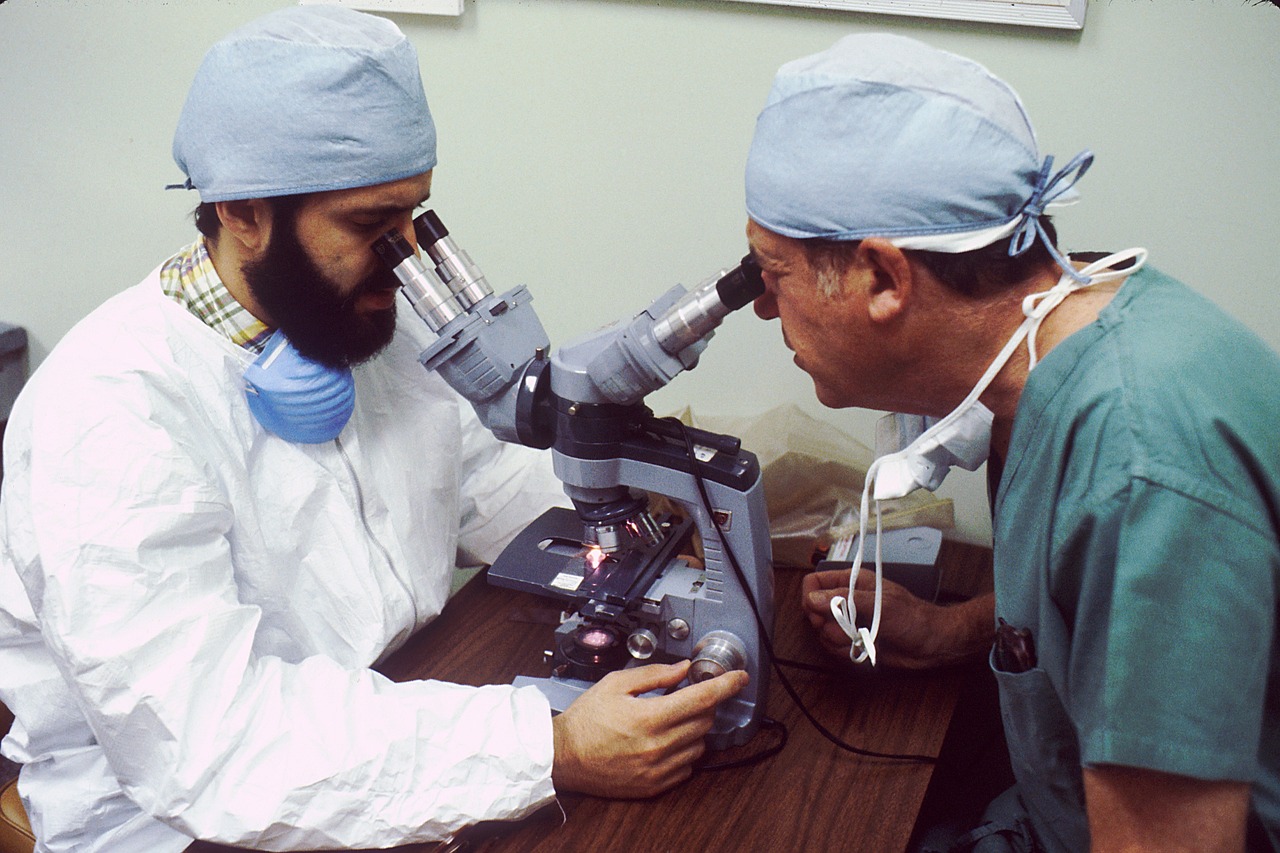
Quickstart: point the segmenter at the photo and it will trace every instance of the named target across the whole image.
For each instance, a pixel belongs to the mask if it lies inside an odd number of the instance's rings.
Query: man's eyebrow
[[[752,249],[750,253],[757,264],[763,267],[767,266],[774,267],[781,267],[786,265],[784,260],[776,256],[762,252],[757,249]]]
[[[396,202],[373,202],[366,204],[355,204],[344,212],[348,215],[392,215],[414,210],[426,203],[429,198],[429,194],[418,201],[403,204]]]

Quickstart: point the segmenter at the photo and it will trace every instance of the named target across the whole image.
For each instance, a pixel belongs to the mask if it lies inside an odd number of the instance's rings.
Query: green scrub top
[[[1241,325],[1182,284],[1146,268],[1128,279],[1097,321],[1056,346],[1032,372],[1020,402],[993,507],[997,617],[1033,633],[1039,664],[1026,673],[996,673],[1018,789],[1042,845],[1051,852],[1088,849],[1080,767],[1104,764],[1135,766],[1206,779],[1253,782],[1252,831],[1280,850],[1280,685],[1276,647],[1277,581],[1280,576],[1280,357]]]

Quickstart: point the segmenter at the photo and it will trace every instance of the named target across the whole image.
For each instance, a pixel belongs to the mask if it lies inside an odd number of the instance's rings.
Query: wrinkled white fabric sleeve
[[[381,847],[447,838],[469,822],[522,816],[551,800],[551,724],[546,702],[535,689],[473,688],[434,682],[395,683],[369,670],[351,671],[322,656],[295,663],[255,655],[253,644],[260,611],[237,600],[234,558],[227,536],[233,511],[219,491],[218,448],[186,446],[161,424],[184,406],[150,384],[122,378],[43,383],[33,406],[29,531],[40,558],[22,568],[24,583],[53,655],[127,795],[148,813],[191,836],[266,850]]]
[[[560,482],[553,473],[550,451],[542,451],[499,441],[481,423],[469,404],[463,401],[459,405],[464,459],[460,507],[459,566],[492,564],[507,544],[526,526],[550,507],[571,505]]]

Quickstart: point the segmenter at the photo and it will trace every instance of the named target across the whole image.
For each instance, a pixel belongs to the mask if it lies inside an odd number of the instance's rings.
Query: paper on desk
[[[748,417],[710,416],[696,413],[688,406],[674,415],[688,425],[741,438],[743,446],[757,455],[761,465],[775,564],[809,566],[817,540],[828,538],[833,517],[841,506],[859,505],[866,472],[874,456],[872,450],[837,427],[813,417],[790,403]],[[903,498],[882,502],[882,528],[893,529],[921,525],[944,529],[954,527],[953,503],[921,489]],[[837,535],[855,535],[858,525],[855,511],[851,526],[843,525]]]

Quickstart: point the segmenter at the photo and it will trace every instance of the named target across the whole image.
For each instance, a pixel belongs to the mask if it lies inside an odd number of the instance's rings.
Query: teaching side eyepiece
[[[749,254],[743,257],[739,265],[721,277],[715,287],[721,300],[730,311],[736,310],[750,303],[763,294],[765,289],[760,266],[753,256]]]
[[[687,293],[654,324],[652,335],[665,352],[674,355],[709,336],[727,314],[748,304],[764,292],[764,285],[759,266],[751,255],[747,255],[736,268],[725,271],[707,280]]]

